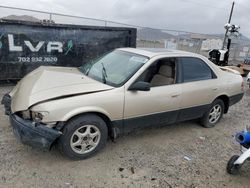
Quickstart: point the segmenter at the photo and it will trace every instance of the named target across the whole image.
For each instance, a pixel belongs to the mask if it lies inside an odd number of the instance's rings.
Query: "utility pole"
[[[230,25],[231,21],[231,20],[234,8],[235,2],[233,1],[230,13],[228,22]],[[225,34],[222,48],[223,50],[226,42],[228,31],[229,30],[227,27]]]

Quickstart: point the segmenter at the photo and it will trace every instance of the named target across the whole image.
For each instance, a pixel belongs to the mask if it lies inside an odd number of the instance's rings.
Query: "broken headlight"
[[[44,116],[48,115],[48,112],[42,111],[44,112],[35,112],[33,111],[31,112],[32,120],[36,122],[41,122]]]

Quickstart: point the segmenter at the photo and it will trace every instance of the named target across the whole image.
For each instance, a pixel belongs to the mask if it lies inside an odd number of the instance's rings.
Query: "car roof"
[[[168,55],[172,54],[181,55],[196,56],[198,55],[190,52],[189,52],[177,50],[168,49],[164,48],[118,48],[118,50],[134,53],[151,58],[155,56],[162,55]]]

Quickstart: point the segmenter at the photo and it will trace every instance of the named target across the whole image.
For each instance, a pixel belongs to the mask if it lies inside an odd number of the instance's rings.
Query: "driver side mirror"
[[[150,83],[141,81],[140,81],[133,83],[128,89],[128,90],[133,91],[150,91]]]

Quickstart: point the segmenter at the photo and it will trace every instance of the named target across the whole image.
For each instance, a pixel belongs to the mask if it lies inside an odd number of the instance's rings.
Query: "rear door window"
[[[182,67],[182,78],[183,82],[190,82],[195,81],[212,79],[213,77],[213,73],[209,66],[202,60],[198,58],[188,57],[181,57],[180,60]]]

